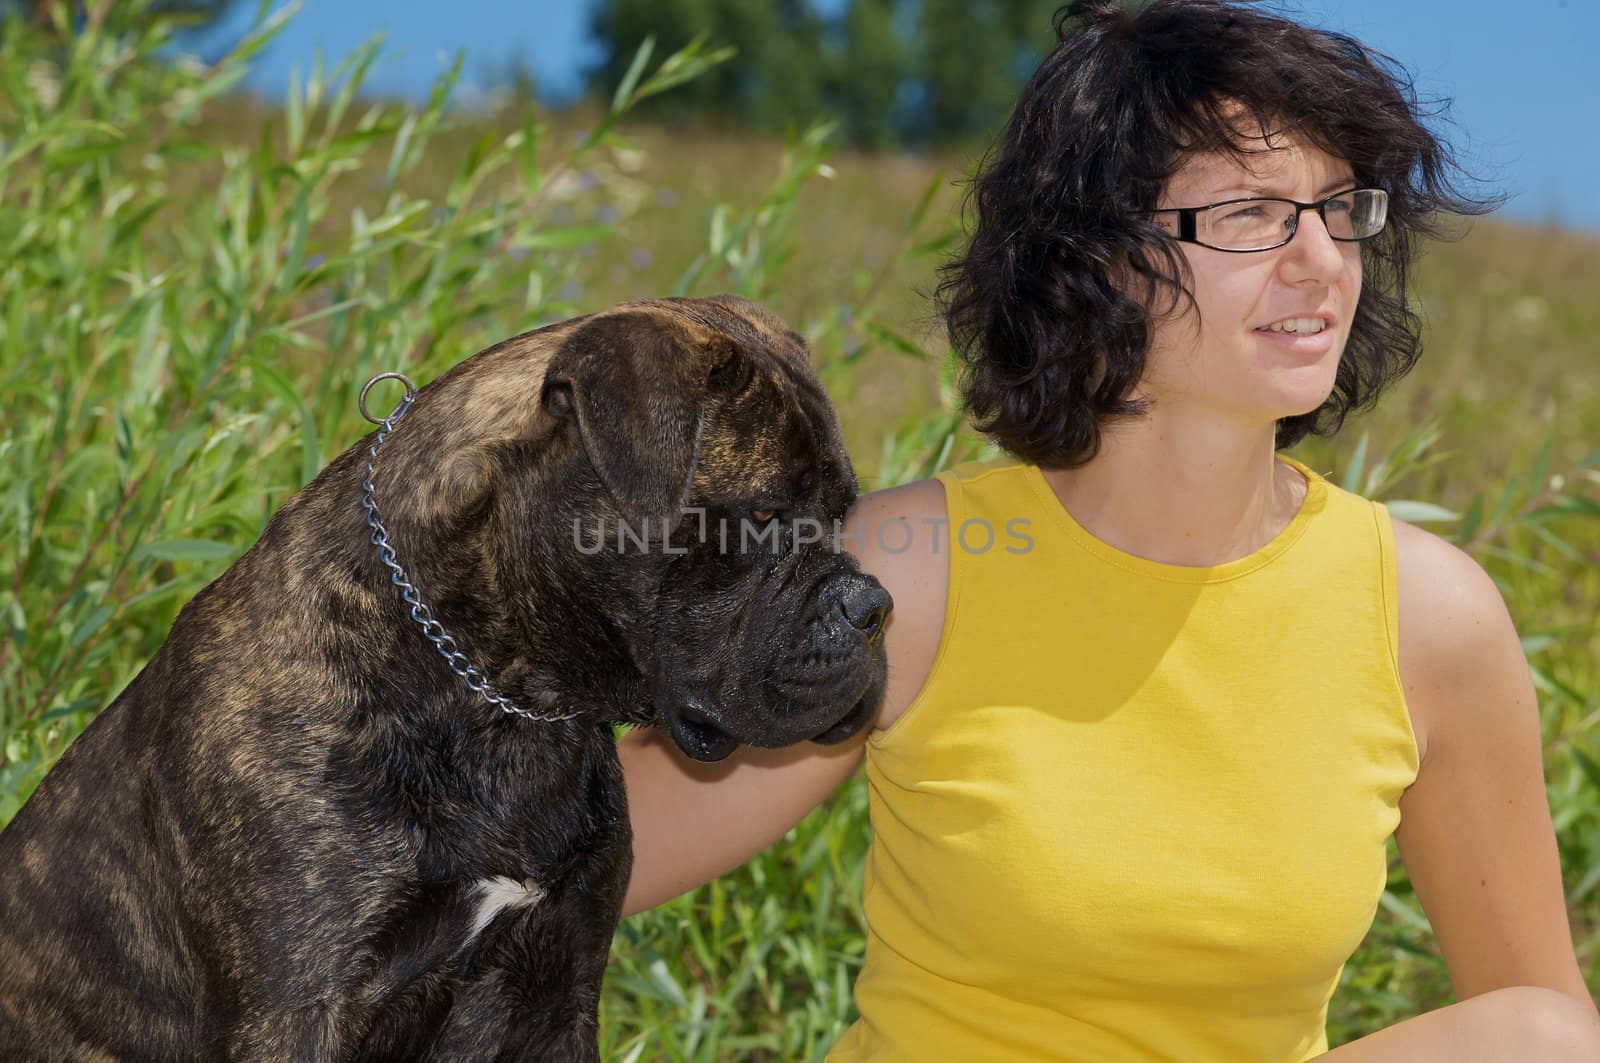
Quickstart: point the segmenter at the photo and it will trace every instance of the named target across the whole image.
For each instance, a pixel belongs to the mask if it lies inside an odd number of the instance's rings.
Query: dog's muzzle
[[[871,577],[853,572],[834,581],[808,644],[789,650],[791,661],[801,654],[823,662],[811,671],[777,668],[778,674],[752,680],[760,685],[719,689],[685,676],[665,676],[658,707],[659,721],[682,751],[693,759],[711,763],[728,757],[740,743],[772,748],[807,740],[829,745],[846,740],[875,718],[882,699],[885,673],[883,634],[893,604],[890,595]],[[754,645],[771,644],[758,633],[751,638]]]

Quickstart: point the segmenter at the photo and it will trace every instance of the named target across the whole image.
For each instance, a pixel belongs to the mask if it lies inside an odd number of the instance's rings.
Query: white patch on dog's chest
[[[479,902],[467,940],[473,939],[503,910],[510,908],[532,907],[545,897],[545,891],[531,879],[518,881],[502,875],[478,881],[476,891]]]

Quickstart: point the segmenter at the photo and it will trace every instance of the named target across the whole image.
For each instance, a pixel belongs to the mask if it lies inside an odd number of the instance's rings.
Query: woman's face
[[[1157,406],[1219,415],[1256,428],[1318,408],[1332,391],[1336,369],[1347,340],[1362,281],[1359,243],[1333,241],[1317,212],[1304,211],[1293,240],[1277,249],[1244,253],[1225,252],[1186,242],[1176,245],[1189,264],[1199,319],[1185,301],[1156,323],[1139,393],[1152,395]],[[1349,163],[1295,140],[1276,137],[1266,143],[1269,150],[1247,156],[1248,168],[1225,154],[1191,157],[1169,181],[1158,207],[1193,207],[1259,194],[1308,202],[1357,186]],[[1271,335],[1265,327],[1293,318],[1327,316],[1325,331],[1315,336]],[[1158,222],[1176,233],[1177,215],[1156,215]]]

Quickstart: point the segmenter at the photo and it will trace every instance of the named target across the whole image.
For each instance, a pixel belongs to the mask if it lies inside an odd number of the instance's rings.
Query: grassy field
[[[699,56],[652,57],[612,111],[451,113],[437,100],[423,109],[363,100],[355,92],[367,53],[271,109],[229,92],[258,38],[215,70],[151,63],[158,39],[118,42],[92,31],[59,56],[23,33],[0,42],[0,411],[0,616],[0,824],[8,820],[62,750],[155,652],[180,606],[254,541],[268,515],[324,463],[363,435],[354,396],[371,373],[401,368],[420,381],[501,337],[633,297],[735,291],[766,303],[806,334],[838,409],[864,488],[900,483],[985,450],[960,424],[946,381],[947,352],[925,296],[958,228],[959,183],[973,156],[881,157],[832,150],[825,128],[800,131],[784,142],[631,125],[627,102],[694,73]],[[1600,239],[1482,220],[1459,241],[1431,248],[1420,269],[1428,351],[1379,409],[1294,453],[1341,484],[1388,502],[1467,548],[1498,581],[1520,629],[1541,695],[1548,783],[1578,954],[1591,988],[1600,984],[1600,471]],[[867,843],[865,782],[859,774],[778,844],[736,872],[619,928],[601,1016],[605,1059],[816,1060],[854,1017],[849,990],[862,954],[859,878]],[[1451,1001],[1448,979],[1402,866],[1392,858],[1389,891],[1333,1002],[1331,1044]]]

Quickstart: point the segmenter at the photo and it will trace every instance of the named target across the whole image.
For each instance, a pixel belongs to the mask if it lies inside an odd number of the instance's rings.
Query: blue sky
[[[1600,71],[1593,51],[1600,38],[1600,0],[1519,0],[1515,5],[1473,0],[1272,0],[1271,6],[1309,23],[1348,33],[1404,64],[1424,99],[1450,98],[1449,123],[1442,126],[1471,173],[1493,188],[1514,194],[1502,213],[1517,220],[1560,223],[1600,233]],[[342,57],[373,34],[383,32],[386,43],[368,83],[371,91],[420,99],[456,49],[464,49],[463,84],[479,83],[520,53],[554,100],[576,91],[578,70],[598,54],[587,34],[590,0],[305,0],[298,14],[258,62],[246,85],[267,99],[281,98],[292,68],[308,69],[318,47],[330,60]],[[256,0],[241,0],[223,33],[248,25]],[[818,10],[833,10],[842,0],[812,0]]]

